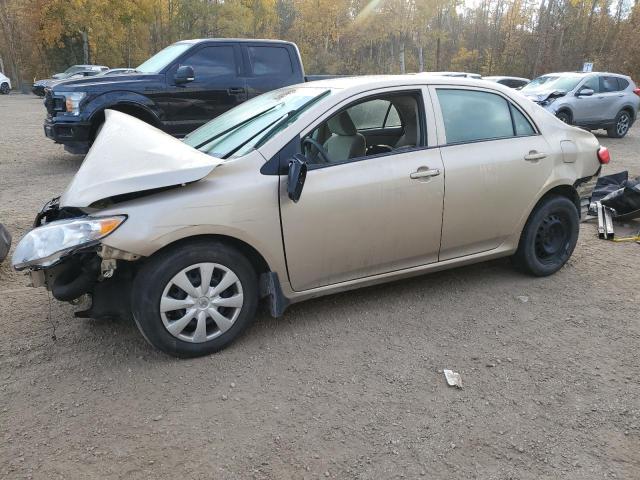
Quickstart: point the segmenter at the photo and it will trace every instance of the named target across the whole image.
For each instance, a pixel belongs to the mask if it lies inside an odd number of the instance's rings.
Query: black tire
[[[185,358],[207,355],[220,350],[228,345],[253,321],[258,303],[258,284],[256,272],[246,257],[229,245],[213,240],[200,240],[192,242],[185,243],[161,252],[148,260],[136,275],[132,291],[132,311],[137,326],[147,341],[153,346],[170,355]],[[233,272],[241,284],[243,300],[239,313],[229,329],[212,339],[199,343],[183,340],[168,331],[163,318],[174,313],[180,316],[180,310],[165,313],[163,317],[160,311],[160,301],[176,275],[189,266],[209,262],[223,266]],[[205,333],[215,335],[217,331],[222,331],[212,317],[208,315]],[[215,279],[212,275],[210,285],[215,288]],[[194,339],[197,321],[194,317]],[[191,321],[183,333],[191,326]],[[201,278],[200,269],[197,278]]]
[[[562,110],[556,114],[556,117],[560,120],[569,125],[573,124],[572,123],[572,118],[571,113],[565,110]]]
[[[632,118],[630,113],[626,110],[622,110],[616,116],[614,125],[606,129],[608,137],[613,138],[623,138],[627,134],[630,127],[632,123]]]
[[[520,238],[518,249],[513,257],[513,262],[518,269],[529,274],[540,277],[550,275],[558,271],[565,264],[572,254],[577,242],[579,230],[579,214],[577,208],[573,202],[564,196],[550,195],[541,200],[529,217]]]
[[[5,82],[0,85],[0,93],[6,95],[10,93],[9,83]]]

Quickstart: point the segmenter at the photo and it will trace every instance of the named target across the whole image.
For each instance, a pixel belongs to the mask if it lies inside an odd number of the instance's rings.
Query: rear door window
[[[496,94],[478,91],[455,89],[436,89],[443,116],[446,137],[448,144],[508,137],[514,135],[513,127],[508,103],[504,98]]]
[[[603,93],[611,92],[615,92],[620,90],[617,77],[607,76],[600,76],[600,92]]]
[[[287,49],[282,47],[260,46],[251,46],[247,48],[252,71],[254,76],[290,76],[293,72],[293,67],[289,53]]]

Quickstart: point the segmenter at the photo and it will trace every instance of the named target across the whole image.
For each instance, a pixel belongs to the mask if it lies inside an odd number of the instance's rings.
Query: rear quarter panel
[[[552,114],[518,93],[516,97],[523,98],[519,102],[535,122],[540,132],[546,139],[552,149],[559,151],[563,154],[557,156],[549,176],[536,195],[531,201],[527,213],[521,218],[517,234],[512,240],[516,246],[521,232],[531,212],[543,196],[554,188],[562,185],[572,187],[578,179],[595,175],[600,167],[597,155],[599,143],[596,137],[590,132],[566,124],[559,120]]]

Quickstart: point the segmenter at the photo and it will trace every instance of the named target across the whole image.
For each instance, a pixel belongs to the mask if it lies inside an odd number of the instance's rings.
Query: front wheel
[[[579,215],[576,206],[566,197],[552,195],[542,199],[531,214],[522,232],[518,248],[513,258],[514,264],[521,270],[535,276],[548,276],[558,271],[569,259],[576,245],[579,231]]]
[[[195,357],[213,353],[227,346],[249,325],[255,316],[258,300],[257,276],[250,262],[237,250],[223,243],[212,241],[198,241],[177,246],[152,257],[136,275],[132,293],[132,311],[138,328],[149,343],[168,354],[179,357]]]
[[[615,124],[607,129],[607,135],[612,138],[620,138],[624,137],[627,133],[631,125],[631,115],[626,110],[622,110],[624,111],[619,112],[615,120]]]
[[[561,111],[556,114],[557,118],[563,122],[570,125],[572,124],[572,119],[571,114],[565,111]]]

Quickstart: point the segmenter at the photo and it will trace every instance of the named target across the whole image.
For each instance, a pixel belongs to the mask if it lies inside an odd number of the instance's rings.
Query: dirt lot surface
[[[640,291],[640,245],[607,243],[596,238],[594,224],[582,224],[579,244],[568,266],[550,278],[536,279],[515,273],[505,259],[294,305],[280,320],[262,314],[244,336],[227,350],[207,358],[181,362],[152,350],[131,323],[75,320],[72,306],[48,300],[44,291],[26,288],[26,278],[2,264],[0,275],[0,478],[137,478],[268,479],[310,478],[553,479],[640,478]],[[43,137],[44,107],[35,96],[0,96],[0,219],[19,240],[44,202],[61,192],[82,161]],[[625,168],[640,176],[640,126],[622,140],[599,138],[613,153],[609,174]],[[460,390],[446,386],[442,368],[460,371],[465,386]]]

